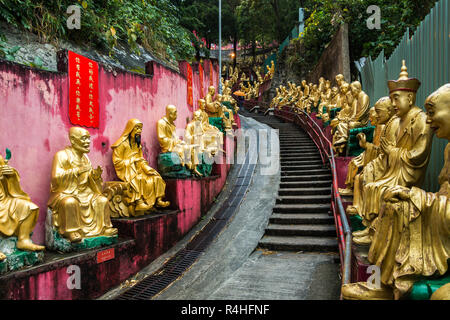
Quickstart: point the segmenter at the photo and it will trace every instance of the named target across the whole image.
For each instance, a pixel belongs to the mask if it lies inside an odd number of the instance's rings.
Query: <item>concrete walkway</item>
[[[263,235],[274,206],[280,180],[280,171],[273,175],[261,175],[262,164],[258,163],[250,188],[233,219],[185,274],[154,298],[160,300],[174,300],[221,299],[238,300],[242,299],[263,300],[291,299],[295,300],[312,299],[338,299],[340,291],[339,266],[336,254],[279,252],[255,249]],[[156,260],[136,276],[137,281],[158,269],[168,257],[183,247],[195,231],[194,229],[185,239],[163,256]],[[241,116],[242,129],[269,129],[269,127],[250,118]],[[100,299],[114,299],[124,288],[118,288],[105,295]],[[226,201],[226,190],[219,196],[219,201]],[[201,228],[202,221],[196,229]],[[273,160],[279,162],[278,158]]]

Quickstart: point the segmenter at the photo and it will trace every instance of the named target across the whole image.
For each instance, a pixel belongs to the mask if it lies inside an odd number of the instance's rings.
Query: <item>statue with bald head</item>
[[[119,232],[111,225],[109,208],[107,199],[102,193],[102,167],[93,168],[87,155],[90,151],[90,134],[86,129],[79,127],[72,127],[69,131],[69,138],[71,145],[55,154],[52,165],[50,199],[48,205],[52,212],[52,226],[58,230],[59,234],[72,243],[79,242],[86,238],[102,236],[115,236]]]

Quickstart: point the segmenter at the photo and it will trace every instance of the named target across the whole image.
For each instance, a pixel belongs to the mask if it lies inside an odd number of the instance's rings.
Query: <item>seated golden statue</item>
[[[384,138],[380,138],[380,148],[387,159],[379,162],[377,158],[373,169],[376,173],[376,180],[363,186],[362,190],[360,207],[356,207],[358,213],[363,219],[364,225],[368,226],[365,230],[354,233],[354,242],[360,244],[370,244],[377,225],[377,219],[382,202],[383,194],[387,188],[398,185],[407,187],[420,186],[425,176],[431,150],[432,136],[432,131],[426,121],[426,115],[419,107],[415,106],[416,93],[420,85],[419,79],[408,79],[407,69],[404,64],[398,81],[389,81],[390,97],[398,118],[398,127],[393,141]]]
[[[69,131],[69,137],[71,146],[57,152],[54,157],[52,168],[50,197],[48,205],[53,215],[52,219],[53,225],[63,237],[72,242],[78,242],[85,238],[101,236],[113,236],[118,234],[117,229],[112,227],[107,197],[102,195],[101,182],[102,168],[93,169],[90,161],[86,154],[90,152],[90,135],[87,130],[79,127],[72,127]]]
[[[225,86],[225,87],[223,90],[223,101],[227,101],[230,102],[233,108],[235,113],[237,113],[239,109],[237,101],[231,96],[231,88],[227,86]]]
[[[443,276],[448,270],[448,261],[450,257],[450,203],[448,198],[450,193],[450,143],[444,151],[444,165],[439,176],[440,190],[436,193],[427,192],[416,187],[411,188],[399,185],[389,187],[383,195],[386,205],[381,208],[377,226],[368,256],[369,262],[380,267],[382,288],[372,288],[364,283],[355,283],[344,285],[341,290],[345,299],[400,299],[409,292],[416,281],[429,277]],[[450,141],[450,84],[446,84],[430,95],[425,102],[425,107],[427,111],[427,122],[438,138],[443,138]],[[401,114],[404,107],[403,112],[408,112],[406,106],[412,97],[410,91],[391,91],[398,88],[410,90],[413,84],[404,81],[402,86],[398,83],[391,83],[390,87],[394,104]],[[441,291],[434,295],[434,299],[449,298],[449,285],[442,287]],[[398,154],[399,159],[405,157],[406,153]]]
[[[21,250],[32,251],[40,251],[45,249],[45,247],[33,243],[30,237],[38,218],[39,212],[38,206],[31,202],[29,196],[20,188],[20,178],[18,173],[15,169],[8,165],[7,161],[0,155],[0,236],[5,237],[17,236],[17,248]],[[6,255],[0,251],[0,261],[6,259]]]
[[[167,201],[163,201],[166,185],[164,181],[157,171],[149,166],[143,155],[141,141],[141,135],[143,126],[142,122],[137,119],[130,119],[127,123],[125,128],[121,136],[111,147],[113,151],[112,158],[115,170],[118,177],[123,181],[128,183],[129,187],[127,194],[124,198],[125,203],[128,205],[129,211],[132,216],[142,215],[145,211],[153,209],[155,205],[162,208],[166,207],[171,204]]]
[[[365,92],[361,90],[361,85],[357,80],[351,83],[350,87],[353,98],[353,101],[351,107],[351,112],[348,117],[341,118],[335,128],[335,131],[333,137],[333,147],[336,152],[342,153],[344,147],[347,142],[350,129],[356,128],[363,127],[367,126],[368,122],[369,110],[369,105],[370,101],[368,96]]]
[[[194,164],[196,165],[200,164],[200,160],[198,158],[198,154],[205,154],[210,160],[215,155],[221,150],[221,144],[215,131],[212,135],[211,129],[203,128],[203,113],[201,109],[198,110],[193,113],[193,120],[187,124],[185,134],[185,141],[189,144],[197,146],[197,152],[193,153],[192,156],[194,159]]]
[[[360,146],[365,150],[360,155],[352,159],[348,166],[348,171],[345,183],[347,187],[344,189],[339,189],[340,195],[352,195],[353,193],[354,180],[361,168],[364,168],[368,163],[377,158],[380,153],[380,149],[379,147],[381,136],[385,136],[384,129],[385,125],[394,115],[395,111],[389,97],[382,97],[377,102],[370,110],[369,114],[369,118],[371,125],[376,126],[373,138],[373,143],[366,142],[366,137],[364,133],[359,133],[357,136]],[[391,137],[392,140],[395,137]]]
[[[177,108],[173,105],[166,105],[166,116],[159,120],[157,124],[157,136],[161,149],[161,153],[174,153],[179,157],[177,159],[182,166],[187,168],[195,175],[201,176],[192,160],[192,154],[196,154],[196,146],[187,144],[185,141],[179,139],[176,133],[176,127],[174,122],[177,118]]]
[[[217,95],[217,99],[214,101],[215,89],[214,85],[208,88],[208,93],[205,98],[205,109],[209,117],[217,117],[222,118],[224,124],[225,130],[232,130],[232,126],[234,123],[234,117],[232,112],[228,112],[228,109],[222,105],[222,95]],[[224,111],[229,113],[228,118],[224,113]]]

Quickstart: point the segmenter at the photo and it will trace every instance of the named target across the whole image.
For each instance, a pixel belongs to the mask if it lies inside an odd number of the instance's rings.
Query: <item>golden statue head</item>
[[[342,74],[339,74],[335,76],[336,84],[337,82],[338,86],[341,86],[342,81],[343,83],[344,77]]]
[[[398,80],[392,80],[388,81],[389,92],[391,100],[397,115],[401,118],[407,114],[411,107],[415,106],[416,94],[417,91],[420,86],[420,80],[413,78],[409,78],[408,75],[407,68],[405,64],[405,60],[403,60],[403,64],[400,75]]]
[[[377,124],[385,124],[391,119],[395,112],[391,101],[389,97],[386,96],[381,98],[375,103],[374,107],[376,114],[376,120]]]
[[[361,91],[362,87],[360,82],[359,81],[355,81],[351,83],[350,86],[351,91],[354,97],[357,97]]]
[[[425,106],[427,113],[427,122],[433,130],[438,138],[450,140],[450,82],[441,87],[426,98],[425,102]]]
[[[85,129],[80,127],[71,127],[69,130],[69,138],[72,148],[82,154],[85,153],[89,153],[90,151],[90,136],[89,132]]]
[[[208,93],[212,95],[213,97],[215,93],[215,87],[213,86],[209,86],[208,89]]]
[[[205,105],[206,103],[204,99],[199,99],[198,102],[199,109],[204,111],[205,109]]]
[[[129,120],[128,121],[123,132],[121,136],[111,147],[113,149],[119,146],[123,141],[128,140],[131,145],[131,141],[134,141],[139,147],[141,144],[141,136],[142,132],[143,124],[140,120],[134,118]]]
[[[169,122],[173,123],[177,118],[177,110],[176,106],[172,105],[167,105],[166,108],[166,116],[169,121]]]
[[[202,111],[200,110],[198,110],[194,112],[193,115],[193,121],[201,122],[202,118]]]

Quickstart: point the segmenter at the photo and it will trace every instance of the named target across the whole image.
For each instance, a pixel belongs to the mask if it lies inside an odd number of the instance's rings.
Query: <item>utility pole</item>
[[[221,16],[221,8],[222,10],[221,4],[222,4],[221,0],[219,0],[219,67],[218,78],[219,90],[219,94],[222,94],[222,88],[220,80],[221,79],[222,65],[222,30],[221,25],[222,21]]]

